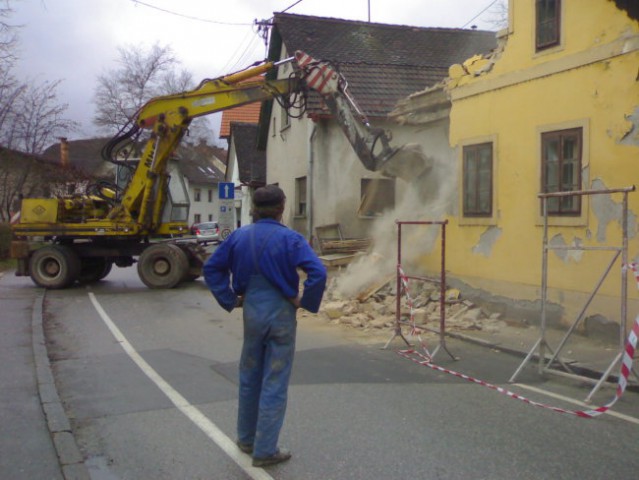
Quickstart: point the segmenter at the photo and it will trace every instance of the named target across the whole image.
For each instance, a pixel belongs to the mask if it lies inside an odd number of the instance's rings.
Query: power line
[[[239,26],[245,26],[252,25],[252,23],[242,23],[226,22],[207,19],[183,14],[149,4],[139,0],[130,0],[135,4],[144,6],[153,9],[176,16],[184,18],[191,20],[214,24],[222,25]]]
[[[297,1],[282,11],[281,13],[284,13],[292,8],[303,1],[304,0],[299,0]]]
[[[472,22],[479,17],[484,13],[496,3],[500,0],[493,0],[489,5],[482,10],[476,15],[463,25],[461,28],[465,28],[467,26]]]

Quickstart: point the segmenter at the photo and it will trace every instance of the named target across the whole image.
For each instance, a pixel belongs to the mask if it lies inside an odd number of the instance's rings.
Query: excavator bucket
[[[391,150],[384,156],[379,158],[379,162],[377,168],[383,175],[391,177],[399,177],[409,182],[429,171],[432,167],[432,159],[426,156],[419,144],[410,143],[405,145]]]

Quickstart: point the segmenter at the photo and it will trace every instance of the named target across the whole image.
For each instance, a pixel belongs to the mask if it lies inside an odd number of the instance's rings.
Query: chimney
[[[69,148],[68,141],[66,137],[60,137],[60,162],[62,167],[65,168],[69,167]]]

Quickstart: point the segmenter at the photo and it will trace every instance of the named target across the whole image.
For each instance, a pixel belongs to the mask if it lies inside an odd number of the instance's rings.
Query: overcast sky
[[[276,12],[283,12],[366,21],[370,18],[371,22],[429,27],[469,28],[474,25],[481,29],[494,30],[495,11],[492,0],[300,0],[155,0],[11,0],[14,11],[12,22],[22,26],[19,71],[26,78],[38,80],[63,80],[58,92],[60,101],[69,105],[68,117],[81,123],[81,131],[70,135],[70,139],[86,138],[96,133],[91,121],[94,111],[93,97],[97,75],[116,68],[117,47],[129,45],[150,46],[157,42],[162,45],[170,45],[183,68],[191,72],[195,82],[241,69],[266,56],[265,44],[257,33],[253,20],[268,20]]]

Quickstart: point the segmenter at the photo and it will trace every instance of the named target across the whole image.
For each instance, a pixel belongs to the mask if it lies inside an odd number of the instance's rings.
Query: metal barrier
[[[445,306],[446,281],[445,264],[446,242],[446,230],[447,220],[441,221],[398,221],[396,223],[398,228],[397,243],[397,264],[396,279],[397,283],[396,306],[396,316],[395,320],[394,333],[383,348],[387,349],[393,340],[398,337],[410,346],[410,342],[406,339],[402,332],[402,325],[411,327],[413,333],[419,330],[431,330],[424,327],[420,328],[415,326],[411,305],[411,317],[409,323],[402,320],[401,304],[402,290],[404,289],[409,299],[408,284],[408,279],[425,280],[431,280],[424,277],[407,275],[403,270],[402,265],[402,225],[424,225],[428,226],[437,225],[441,225],[441,249],[440,288],[439,305],[440,303],[439,339],[437,347],[431,353],[422,345],[427,356],[432,359],[441,350],[445,350],[454,361],[456,358],[448,349],[446,345],[445,332],[445,317],[446,313]]]
[[[635,186],[617,189],[594,190],[547,193],[537,195],[542,201],[543,223],[542,271],[541,288],[541,303],[540,336],[521,364],[512,376],[509,381],[514,382],[526,364],[536,353],[538,357],[538,374],[548,373],[577,379],[596,384],[584,401],[590,402],[592,397],[607,379],[615,366],[622,359],[626,337],[627,324],[627,278],[628,256],[628,193],[635,191]],[[619,257],[621,258],[620,326],[619,351],[599,380],[595,380],[575,373],[559,356],[561,351],[585,314],[587,309]],[[609,251],[613,252],[613,257],[576,318],[554,351],[546,339],[548,291],[548,254],[549,250]],[[583,246],[557,246],[549,245],[548,238],[548,207],[547,203],[549,198],[577,196],[588,196],[615,193],[623,193],[623,206],[621,222],[622,226],[622,238],[621,245],[587,247]],[[549,369],[557,361],[565,371]],[[551,352],[552,356],[546,363],[546,348]]]

